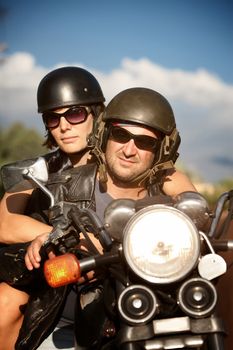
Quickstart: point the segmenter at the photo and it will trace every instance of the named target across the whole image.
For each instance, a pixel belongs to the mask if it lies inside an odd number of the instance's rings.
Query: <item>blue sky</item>
[[[233,130],[232,114],[233,106],[233,0],[120,0],[116,1],[94,0],[90,1],[68,0],[64,1],[0,0],[0,7],[6,10],[5,15],[0,22],[0,42],[7,44],[7,50],[0,55],[4,60],[0,66],[0,127],[20,119],[42,131],[41,121],[36,112],[36,88],[41,78],[50,70],[62,65],[77,65],[85,67],[96,75],[103,88],[107,102],[119,91],[132,86],[146,86],[159,91],[167,97],[174,109],[182,139],[181,152],[181,159],[190,170],[199,173],[205,180],[215,181],[233,175],[233,155],[228,150],[233,148],[232,134]]]
[[[233,82],[233,69],[229,70],[233,57],[233,0],[120,0],[116,1],[106,0],[90,1],[70,0],[62,1],[52,0],[44,1],[18,0],[1,0],[0,4],[8,11],[1,26],[2,32],[2,40],[7,42],[9,46],[8,54],[17,51],[28,51],[35,56],[38,64],[50,67],[59,61],[70,62],[76,60],[88,66],[106,71],[119,66],[123,57],[129,57],[135,59],[146,57],[169,68],[180,68],[188,70],[193,70],[200,67],[206,68],[210,71],[217,74],[227,82]]]

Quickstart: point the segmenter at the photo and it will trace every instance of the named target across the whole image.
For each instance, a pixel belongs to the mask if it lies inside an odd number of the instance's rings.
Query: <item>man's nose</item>
[[[124,143],[123,151],[126,156],[132,156],[136,154],[137,152],[137,148],[133,139],[130,139],[125,145]]]

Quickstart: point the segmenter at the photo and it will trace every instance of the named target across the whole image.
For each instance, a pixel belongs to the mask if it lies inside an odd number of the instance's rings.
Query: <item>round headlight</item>
[[[137,212],[129,221],[125,227],[123,241],[123,249],[126,260],[133,272],[145,280],[153,283],[166,284],[177,281],[183,278],[193,269],[197,262],[200,250],[200,241],[199,234],[195,225],[187,215],[174,208],[163,205],[152,205]]]

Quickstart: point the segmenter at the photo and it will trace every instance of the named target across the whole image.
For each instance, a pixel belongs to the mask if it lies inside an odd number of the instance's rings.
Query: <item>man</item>
[[[94,209],[101,215],[105,207],[112,199],[121,198],[142,199],[149,195],[162,193],[172,196],[184,191],[195,191],[194,187],[186,176],[175,169],[174,164],[178,156],[177,152],[180,140],[171,106],[165,98],[157,92],[146,88],[134,88],[123,91],[113,98],[106,108],[103,118],[105,126],[101,144],[95,144],[100,153],[105,153],[105,161],[107,182],[100,182],[95,163],[83,166],[72,172],[70,179],[66,180],[66,173],[61,174],[59,186],[59,175],[50,179],[50,189],[56,192],[56,199],[72,201],[79,206],[85,206]],[[50,330],[50,312],[45,306],[45,296],[36,295],[27,309],[25,316],[25,320],[15,349],[35,349],[34,338],[40,343]],[[40,267],[40,258],[39,251],[43,243],[48,237],[47,233],[38,236],[29,246],[25,259],[26,264],[29,270]],[[60,317],[59,311],[67,294],[63,293],[56,304],[55,298],[49,300],[50,310],[56,310],[57,315],[51,317],[53,322]],[[33,312],[38,305],[38,301],[41,297],[41,311],[35,317]],[[66,189],[64,198],[64,191],[58,191],[61,187]],[[31,340],[27,335],[30,328]],[[48,310],[45,316],[43,310]],[[94,241],[99,249],[98,242]],[[59,291],[53,291],[55,295]]]
[[[176,127],[175,120],[171,106],[165,98],[157,92],[146,88],[132,88],[123,91],[114,97],[107,106],[103,118],[105,125],[105,129],[102,138],[102,144],[96,146],[99,150],[105,154],[105,161],[107,181],[106,183],[97,182],[97,188],[100,188],[101,192],[97,197],[106,192],[111,199],[122,198],[140,199],[145,197],[148,193],[152,195],[159,192],[170,196],[174,196],[185,191],[197,191],[186,175],[176,170],[174,164],[178,156],[177,152],[180,142],[180,137]],[[40,258],[38,253],[42,243],[48,236],[48,234],[42,234],[42,236],[38,236],[29,248],[25,259],[27,267],[31,270],[34,267],[39,267],[39,262]],[[92,187],[90,184],[88,198],[93,191]],[[92,197],[92,202],[89,206],[93,205],[96,198]],[[85,167],[79,170],[85,172]],[[77,193],[77,201],[79,197],[79,193]]]
[[[65,169],[82,165],[92,161],[90,155],[92,130],[96,130],[99,119],[104,109],[104,103],[105,99],[100,86],[95,77],[88,71],[79,67],[69,66],[59,68],[52,71],[45,75],[38,85],[37,94],[37,100],[38,112],[42,114],[42,120],[46,129],[46,138],[44,145],[53,151],[44,156],[48,164],[49,173],[58,173]],[[6,192],[0,203],[0,243],[9,244],[21,242],[28,242],[42,233],[51,231],[52,227],[47,224],[34,219],[27,215],[23,215],[31,196],[32,190],[25,190],[27,191],[11,193]],[[0,306],[1,310],[0,319],[0,338],[1,350],[12,350],[20,326],[23,318],[19,306],[26,304],[28,297],[27,293],[15,289],[4,283],[0,283]]]

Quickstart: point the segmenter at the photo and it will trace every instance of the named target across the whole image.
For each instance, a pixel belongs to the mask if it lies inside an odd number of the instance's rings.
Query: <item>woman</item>
[[[49,149],[57,148],[55,151],[45,155],[50,173],[57,172],[69,167],[75,167],[85,164],[91,160],[88,145],[88,141],[95,126],[104,109],[104,97],[100,85],[94,76],[84,69],[77,67],[63,67],[52,71],[45,76],[41,81],[38,87],[37,94],[38,112],[42,114],[43,121],[47,131],[47,137],[44,143]],[[0,215],[1,219],[0,228],[0,243],[9,244],[17,242],[27,242],[32,240],[40,234],[46,232],[50,232],[53,228],[23,214],[33,190],[28,190],[23,192],[13,193],[5,193],[0,204]],[[0,319],[0,338],[1,350],[12,350],[14,346],[23,317],[19,307],[26,304],[28,300],[28,294],[24,292],[14,289],[5,283],[0,283],[0,306],[1,310]]]

